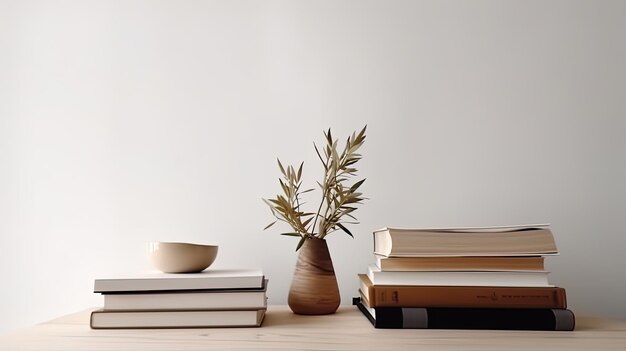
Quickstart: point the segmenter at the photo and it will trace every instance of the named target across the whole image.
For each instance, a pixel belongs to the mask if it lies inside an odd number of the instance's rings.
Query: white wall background
[[[261,199],[278,193],[276,156],[287,163],[305,162],[305,179],[309,186],[322,174],[311,143],[322,140],[322,130],[329,127],[341,138],[367,123],[369,132],[360,171],[367,180],[363,189],[371,199],[357,213],[363,224],[353,228],[355,241],[338,232],[328,239],[345,305],[357,291],[357,276],[372,260],[371,230],[384,226],[459,226],[551,222],[562,256],[548,259],[552,282],[567,289],[571,309],[580,314],[591,313],[626,319],[626,266],[624,222],[626,211],[626,39],[626,1],[20,1],[0,2],[0,333],[101,303],[101,297],[91,293],[94,277],[149,269],[144,250],[146,241],[163,240],[217,243],[221,246],[217,266],[262,267],[270,280],[270,303],[285,303],[295,259],[296,240],[261,230],[272,219]]]

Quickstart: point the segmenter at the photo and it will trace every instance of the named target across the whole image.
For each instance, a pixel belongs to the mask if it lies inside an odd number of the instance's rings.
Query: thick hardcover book
[[[544,263],[544,257],[538,256],[527,256],[503,257],[497,256],[479,257],[475,256],[471,257],[390,257],[376,256],[376,265],[383,271],[434,271],[438,270],[459,271],[500,271],[523,270],[536,270],[541,271],[545,270]]]
[[[114,293],[103,294],[104,298],[104,310],[206,310],[221,309],[225,310],[234,309],[265,309],[267,305],[266,291],[267,287],[267,280],[265,280],[264,288],[260,289],[216,290],[198,290],[182,291],[148,292]]]
[[[372,308],[359,298],[354,298],[353,302],[372,324],[376,328],[399,329],[481,329],[504,330],[535,330],[568,331],[574,330],[575,324],[575,318],[573,312],[567,309],[498,309],[476,308],[417,308],[387,307]]]
[[[265,309],[257,310],[214,310],[182,311],[107,311],[101,310],[93,311],[91,315],[90,325],[92,329],[134,329],[157,328],[197,328],[220,327],[257,327],[261,326],[265,313]]]
[[[406,272],[382,271],[374,265],[369,265],[367,276],[374,285],[400,285],[411,286],[415,285],[438,286],[496,286],[519,287],[553,287],[549,284],[548,277],[548,272],[544,271],[416,271]]]
[[[455,228],[413,229],[391,228],[384,228],[374,232],[374,253],[386,257],[443,256],[532,256],[558,253],[553,235],[548,225],[525,225],[523,226]]]
[[[261,270],[255,269],[250,270],[234,269],[211,269],[200,273],[188,274],[170,274],[157,272],[134,276],[118,277],[106,279],[96,279],[94,285],[94,292],[99,293],[132,292],[137,291],[206,290],[217,289],[262,289],[264,281],[264,276]]]
[[[567,307],[565,289],[557,287],[489,287],[465,286],[411,286],[373,285],[367,276],[363,274],[359,274],[361,293],[367,300],[370,307],[461,307],[484,308],[549,308],[562,309]]]

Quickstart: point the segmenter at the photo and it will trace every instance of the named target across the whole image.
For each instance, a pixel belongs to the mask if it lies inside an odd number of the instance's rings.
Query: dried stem
[[[333,140],[330,128],[325,134],[326,144],[324,149],[325,159],[321,155],[314,142],[315,150],[324,167],[324,176],[323,183],[318,183],[322,191],[322,197],[316,213],[306,213],[301,211],[300,195],[313,190],[313,188],[300,192],[303,163],[299,167],[297,173],[292,166],[284,167],[279,160],[278,165],[283,177],[278,180],[285,195],[279,195],[274,199],[264,200],[269,207],[276,220],[268,225],[265,229],[269,228],[279,220],[288,223],[294,231],[282,235],[297,236],[301,238],[296,250],[300,248],[306,239],[315,237],[323,240],[330,233],[340,229],[352,237],[352,233],[343,225],[359,223],[351,213],[356,210],[356,205],[361,203],[365,199],[357,190],[364,183],[365,179],[356,182],[349,187],[343,184],[352,177],[356,176],[357,170],[354,165],[361,159],[361,155],[356,153],[365,141],[366,125],[358,134],[354,133],[347,139],[345,147],[340,155],[337,150],[338,140]],[[342,222],[341,218],[346,215],[355,221]]]

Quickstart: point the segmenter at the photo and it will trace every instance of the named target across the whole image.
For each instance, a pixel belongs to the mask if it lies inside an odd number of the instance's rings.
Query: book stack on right
[[[374,232],[374,252],[377,264],[369,266],[367,274],[360,274],[360,297],[352,301],[377,328],[475,329],[534,330],[574,330],[575,319],[573,312],[567,309],[565,289],[551,285],[544,264],[545,257],[558,254],[554,238],[548,224],[498,227],[423,229],[384,228]]]

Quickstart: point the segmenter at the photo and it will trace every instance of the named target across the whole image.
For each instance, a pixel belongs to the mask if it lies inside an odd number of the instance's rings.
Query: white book
[[[266,289],[267,287],[267,279],[263,289],[243,289],[237,290],[183,291],[182,292],[174,291],[154,293],[150,292],[116,293],[104,294],[104,311],[117,310],[212,310],[221,309],[225,310],[234,309],[265,309],[267,305]]]
[[[264,276],[262,271],[258,269],[211,269],[199,273],[175,274],[156,272],[137,275],[109,278],[96,279],[94,283],[94,292],[100,293],[143,291],[197,290],[226,289],[261,289],[263,286]]]
[[[414,285],[437,286],[493,286],[516,287],[552,287],[548,281],[548,271],[401,271],[382,271],[375,265],[369,265],[367,274],[373,285],[393,285],[410,286]]]
[[[108,311],[100,310],[92,312],[90,323],[91,328],[96,329],[123,329],[146,328],[195,328],[218,327],[257,327],[261,325],[265,314],[265,309],[257,310],[216,310],[194,311]]]

